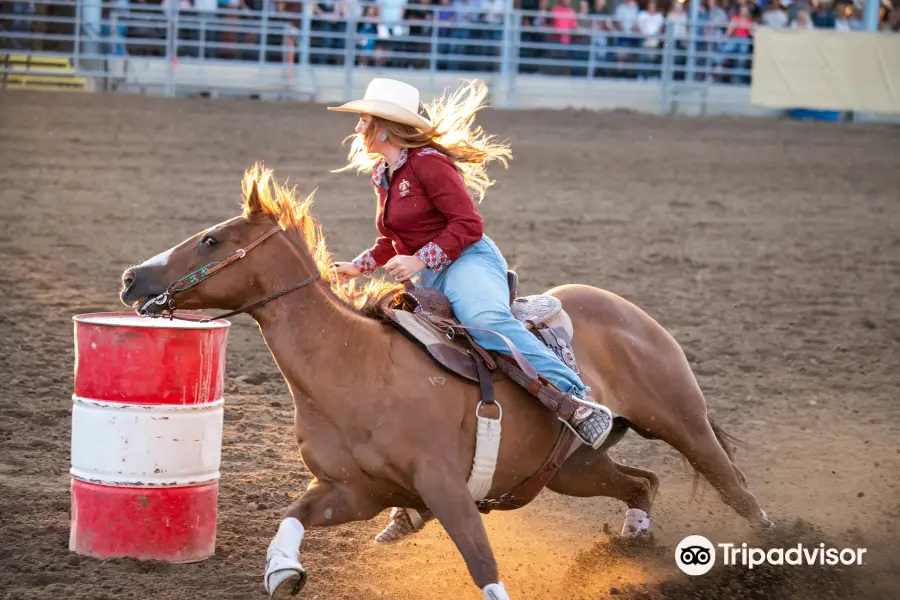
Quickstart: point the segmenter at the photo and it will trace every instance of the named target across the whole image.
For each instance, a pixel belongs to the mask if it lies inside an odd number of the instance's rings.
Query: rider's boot
[[[583,443],[597,450],[604,443],[612,430],[613,416],[610,410],[601,404],[598,408],[582,405],[576,403],[576,408],[567,422],[579,437]],[[589,396],[583,397],[579,394],[582,399],[594,401]]]

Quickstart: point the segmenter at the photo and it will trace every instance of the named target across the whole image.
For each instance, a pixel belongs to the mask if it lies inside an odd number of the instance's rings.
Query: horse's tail
[[[718,442],[723,449],[730,460],[734,462],[734,451],[736,447],[749,447],[749,444],[743,441],[729,433],[712,417],[708,416],[708,421]],[[691,495],[692,499],[696,498],[699,489],[701,484],[701,473],[693,468],[692,490]]]

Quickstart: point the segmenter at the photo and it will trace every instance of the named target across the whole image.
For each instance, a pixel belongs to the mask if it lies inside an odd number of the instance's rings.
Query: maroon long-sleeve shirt
[[[372,179],[378,199],[376,226],[381,235],[372,247],[359,255],[353,262],[364,273],[370,273],[396,255],[416,255],[432,270],[439,271],[455,260],[466,247],[480,240],[484,231],[483,221],[456,167],[446,156],[430,147],[402,151],[393,175],[388,178],[386,161],[382,161],[373,173]]]

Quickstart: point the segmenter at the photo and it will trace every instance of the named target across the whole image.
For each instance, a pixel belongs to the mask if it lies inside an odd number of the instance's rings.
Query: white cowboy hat
[[[432,125],[429,120],[418,114],[419,104],[419,92],[417,88],[398,80],[383,78],[375,78],[369,84],[365,93],[364,99],[351,101],[338,107],[328,107],[328,110],[343,112],[363,113],[421,129],[429,129]]]

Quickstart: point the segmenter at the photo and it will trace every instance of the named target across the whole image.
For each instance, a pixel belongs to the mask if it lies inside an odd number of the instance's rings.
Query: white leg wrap
[[[508,595],[502,582],[497,582],[499,583],[486,585],[483,590],[484,600],[510,600],[509,595]]]
[[[650,525],[650,520],[648,514],[643,510],[635,508],[629,508],[626,513],[622,531],[622,537],[633,537],[649,531]]]
[[[467,486],[474,500],[484,499],[490,491],[493,477],[496,469],[501,433],[502,409],[497,419],[491,419],[477,416],[476,448],[472,468]]]
[[[282,521],[276,534],[270,544],[270,548],[274,546],[290,557],[298,557],[300,548],[305,531],[304,527],[297,518],[289,517]]]
[[[304,585],[306,578],[306,573],[299,561],[299,551],[305,531],[303,525],[295,518],[290,517],[283,520],[280,525],[278,531],[268,547],[264,584],[266,591],[275,598],[282,598],[287,596],[292,588]]]

